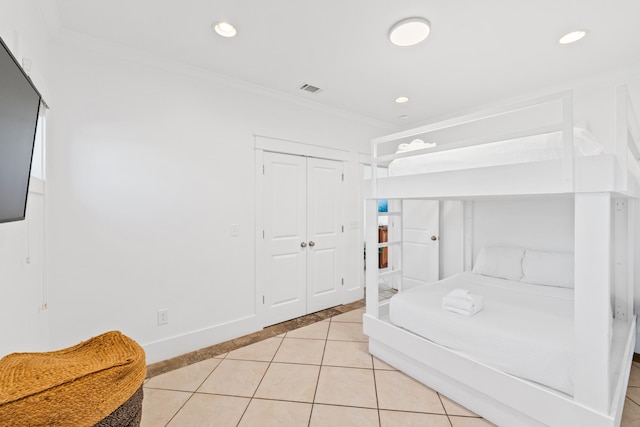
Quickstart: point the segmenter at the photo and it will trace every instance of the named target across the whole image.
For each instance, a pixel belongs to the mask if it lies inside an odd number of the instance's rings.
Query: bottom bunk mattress
[[[448,348],[464,354],[482,363],[518,377],[529,380],[573,396],[574,343],[573,324],[573,289],[537,285],[485,276],[469,272],[464,272],[432,284],[424,285],[397,294],[390,300],[389,313],[391,323]],[[442,308],[442,298],[453,290],[462,288],[469,290],[471,294],[483,296],[484,309],[472,316],[468,316],[451,312]]]

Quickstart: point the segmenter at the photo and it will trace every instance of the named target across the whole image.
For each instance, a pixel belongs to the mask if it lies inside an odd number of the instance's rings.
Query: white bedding
[[[573,289],[536,285],[496,278],[465,272],[432,284],[420,286],[397,294],[390,300],[390,319],[392,323],[439,344],[467,355],[481,362],[510,374],[539,383],[573,396],[573,300]],[[473,316],[466,316],[450,312],[441,308],[442,297],[458,287],[484,297],[484,309]]]
[[[561,132],[553,132],[521,138],[502,141],[486,144],[430,153],[392,160],[389,166],[389,176],[396,176],[464,169],[519,163],[551,160],[562,158],[563,144]],[[590,132],[582,128],[574,128],[574,151],[577,156],[586,156],[602,154],[603,149]],[[424,148],[425,144],[403,144],[408,146],[415,145],[415,149]],[[403,147],[400,151],[410,151],[411,148]]]

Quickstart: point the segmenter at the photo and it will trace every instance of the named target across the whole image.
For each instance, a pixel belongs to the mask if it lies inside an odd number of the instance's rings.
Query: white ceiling
[[[57,0],[61,28],[150,52],[221,74],[388,123],[403,126],[472,106],[640,63],[640,0],[632,0],[318,0]],[[386,37],[389,29],[396,21],[413,16],[425,17],[432,22],[432,33],[426,41],[417,46],[401,48],[393,46]],[[232,39],[221,38],[211,31],[211,24],[218,20],[228,20],[236,25],[239,35]],[[561,34],[579,28],[589,28],[589,36],[574,45],[561,46],[556,42]],[[318,86],[323,90],[315,95],[297,89],[303,82]],[[402,94],[411,100],[401,106],[393,101]]]

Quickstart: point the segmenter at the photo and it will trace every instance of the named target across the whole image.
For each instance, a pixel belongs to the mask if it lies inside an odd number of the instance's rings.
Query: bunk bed
[[[633,305],[636,200],[640,197],[640,128],[625,86],[616,88],[615,115],[615,149],[602,150],[586,130],[575,126],[573,119],[573,95],[571,91],[488,108],[461,116],[372,140],[372,181],[366,197],[366,309],[363,332],[368,335],[370,353],[500,426],[619,426],[636,339],[636,318]],[[473,256],[472,221],[474,201],[528,197],[565,197],[573,200],[574,249],[568,260],[572,284],[544,283],[487,272]],[[402,220],[402,199],[461,200],[464,207],[463,262],[465,271],[438,282],[406,290],[402,286],[402,227],[389,235],[389,242],[378,243],[378,200],[389,200],[389,215]],[[435,144],[429,138],[445,130],[537,109],[548,104],[560,112],[560,121]],[[484,294],[485,309],[474,316],[463,316],[441,309],[442,296],[456,287]],[[523,300],[534,319],[527,324],[541,324],[539,331],[530,331],[508,316]],[[390,300],[380,301],[377,290],[383,276],[392,276],[399,292]],[[391,269],[379,270],[377,253],[380,247],[391,247]],[[521,251],[514,264],[522,266],[528,248],[512,249]],[[377,177],[378,165],[389,166],[389,177]],[[533,154],[522,154],[522,147],[533,147]]]

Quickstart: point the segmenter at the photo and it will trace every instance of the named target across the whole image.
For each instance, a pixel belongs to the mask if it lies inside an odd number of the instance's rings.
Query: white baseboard
[[[356,287],[358,288],[349,289],[347,290],[343,301],[342,304],[348,304],[359,300],[364,298],[364,288],[362,287]]]
[[[261,329],[258,319],[256,315],[251,315],[246,317],[175,336],[166,338],[153,342],[142,344],[141,345],[145,351],[147,364],[155,363],[204,348],[248,334],[255,332]]]

